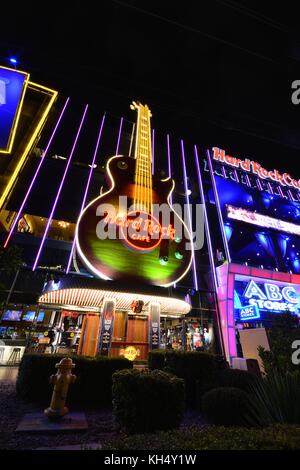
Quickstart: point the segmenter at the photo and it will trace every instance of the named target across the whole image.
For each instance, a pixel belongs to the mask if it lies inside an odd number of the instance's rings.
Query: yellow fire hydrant
[[[53,419],[63,417],[70,410],[65,406],[68,389],[70,384],[75,382],[76,376],[71,373],[72,369],[76,366],[73,363],[71,358],[63,358],[59,363],[54,366],[58,369],[56,375],[51,375],[49,380],[54,386],[53,392],[50,405],[44,412],[49,418]]]

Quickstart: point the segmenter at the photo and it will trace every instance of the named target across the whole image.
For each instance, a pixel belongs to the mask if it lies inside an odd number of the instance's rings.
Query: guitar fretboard
[[[138,113],[136,131],[135,157],[136,161],[135,174],[135,185],[134,204],[136,210],[144,210],[150,213],[152,212],[152,160],[151,137],[151,128],[150,123],[151,113],[147,105],[143,105],[134,103],[133,104]]]

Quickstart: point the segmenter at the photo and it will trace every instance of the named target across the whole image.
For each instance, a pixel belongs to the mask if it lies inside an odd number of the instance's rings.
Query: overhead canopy
[[[150,288],[148,285],[143,288],[139,286],[133,290],[130,286],[110,281],[104,281],[96,279],[77,276],[60,278],[57,282],[49,281],[45,286],[43,292],[39,299],[40,304],[47,306],[87,310],[100,311],[105,299],[114,299],[116,303],[116,309],[123,310],[130,310],[133,300],[140,300],[144,302],[143,311],[144,313],[148,311],[149,303],[157,302],[161,305],[161,314],[178,316],[185,315],[191,310],[191,305],[179,293],[174,296],[170,296],[166,295],[168,291],[164,288]]]

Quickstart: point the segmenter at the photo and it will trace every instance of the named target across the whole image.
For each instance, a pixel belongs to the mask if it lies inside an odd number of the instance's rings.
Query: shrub
[[[218,371],[227,368],[228,364],[222,356],[203,352],[189,352],[164,350],[166,351],[153,351],[151,354],[151,360],[149,357],[149,368],[151,368],[153,363],[160,366],[164,370],[184,379],[185,383],[186,397],[186,402],[189,407],[196,407],[200,405],[198,399],[201,395],[214,386]],[[161,357],[164,356],[164,361]]]
[[[300,373],[297,371],[292,373],[279,371],[275,368],[273,371],[269,371],[266,377],[254,384],[251,395],[251,399],[253,407],[256,412],[256,415],[252,422],[259,425],[264,426],[275,423],[294,424],[300,424]]]
[[[111,396],[112,374],[118,370],[132,367],[132,363],[124,358],[111,358],[100,356],[94,358],[79,356],[70,356],[75,364],[73,373],[78,377],[74,384],[70,385],[67,401],[68,404],[84,404],[85,406],[94,405],[101,407],[103,405],[107,406],[111,404]],[[47,404],[50,400],[53,388],[49,383],[49,376],[56,373],[55,365],[65,356],[56,354],[55,355],[41,354],[27,354],[23,356],[19,369],[16,385],[17,396],[26,400]]]
[[[210,426],[205,429],[197,427],[181,430],[163,431],[153,434],[142,434],[114,439],[103,443],[102,450],[150,450],[159,451],[166,450],[169,452],[175,450],[185,451],[198,450],[299,450],[300,446],[300,428],[296,426],[277,425],[261,429],[237,427]]]
[[[116,372],[113,376],[113,384],[112,388],[113,402],[113,413],[118,423],[129,433],[144,432],[171,429],[179,426],[183,416],[184,406],[184,381],[172,375],[162,371],[157,370],[151,371],[146,370],[140,371],[135,369]]]
[[[204,416],[208,423],[219,425],[243,425],[247,424],[251,408],[249,396],[245,391],[232,387],[219,387],[211,390],[203,395],[202,400],[202,411]]]
[[[267,374],[275,369],[283,373],[287,372],[300,371],[300,364],[294,364],[291,360],[292,349],[291,348],[293,341],[299,339],[300,333],[299,319],[289,311],[282,314],[273,316],[271,318],[272,327],[267,330],[268,337],[271,351],[266,351],[263,347],[259,347],[259,355],[263,363],[264,369]]]
[[[232,387],[237,388],[246,392],[250,392],[255,384],[259,379],[253,374],[245,370],[233,369],[228,368],[218,372],[217,377],[217,387]]]
[[[164,370],[165,364],[165,358],[167,351],[158,349],[157,350],[149,351],[148,356],[148,366],[150,370]]]

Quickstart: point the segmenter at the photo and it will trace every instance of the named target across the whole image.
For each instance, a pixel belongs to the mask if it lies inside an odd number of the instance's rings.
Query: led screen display
[[[20,321],[21,319],[22,311],[9,310],[5,310],[2,317],[2,321]]]
[[[232,262],[274,270],[285,272],[300,273],[300,202],[290,200],[268,192],[255,190],[244,184],[235,182],[229,178],[223,178],[215,175],[216,184],[223,218],[225,232],[228,244]]]
[[[8,151],[17,121],[19,112],[19,106],[26,86],[28,74],[15,70],[7,69],[3,67],[0,67],[0,124],[1,122],[0,131],[0,151]]]

